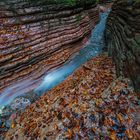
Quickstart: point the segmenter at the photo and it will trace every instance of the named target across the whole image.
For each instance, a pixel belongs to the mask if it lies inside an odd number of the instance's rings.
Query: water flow
[[[67,77],[76,69],[82,64],[93,57],[96,56],[101,53],[103,46],[104,48],[104,43],[103,34],[105,27],[106,19],[108,15],[109,11],[101,14],[100,15],[100,21],[93,30],[92,33],[92,35],[89,41],[85,47],[79,51],[79,53],[75,56],[68,62],[61,67],[51,72],[45,76],[40,85],[35,88],[37,86],[33,86],[34,90],[35,93],[40,96],[55,86],[60,83]],[[4,92],[0,94],[0,110],[5,106],[10,105],[13,100],[17,97],[23,96],[25,94],[25,90],[27,90],[29,84],[32,84],[37,81],[31,81],[24,83],[15,85],[4,90]],[[32,96],[32,95],[33,94],[29,95]]]
[[[40,85],[39,87],[38,87],[34,90],[36,94],[41,95],[58,84],[60,83],[67,77],[76,69],[82,64],[86,62],[88,60],[95,56],[96,56],[101,53],[102,49],[104,46],[104,38],[103,36],[105,27],[106,19],[108,15],[109,10],[108,12],[104,13],[103,12],[100,16],[100,23],[96,25],[92,32],[92,35],[87,45],[82,49],[79,52],[73,59],[68,62],[62,67],[61,67],[56,70],[55,70],[47,75],[45,77],[43,81]]]

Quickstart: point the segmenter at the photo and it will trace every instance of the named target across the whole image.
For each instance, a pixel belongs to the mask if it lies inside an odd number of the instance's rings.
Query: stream
[[[93,57],[94,57],[100,54],[101,53],[104,46],[104,37],[103,37],[105,26],[106,20],[110,10],[106,11],[108,12],[102,13],[100,15],[100,21],[95,27],[92,31],[92,33],[91,37],[87,43],[84,48],[83,48],[71,59],[67,62],[61,67],[49,73],[45,76],[44,77],[41,83],[36,87],[34,87],[33,93],[29,96],[32,96],[34,93],[34,96],[40,97],[42,95],[47,91],[51,89],[60,83],[64,80],[78,68],[87,61]],[[29,85],[28,81],[23,84],[27,85],[25,87],[24,93],[22,90],[22,84],[19,83],[19,84],[13,87],[12,87],[15,91],[15,93],[13,94],[11,94],[11,87],[10,87],[4,90],[5,91],[0,94],[0,115],[3,116],[7,114],[8,110],[5,109],[6,107],[7,106],[16,105],[19,110],[22,106],[20,105],[24,105],[26,106],[31,104],[30,99],[27,98],[25,99],[16,100],[16,102],[13,100],[20,98],[22,97],[20,96],[24,96],[25,92]],[[22,100],[22,101],[23,104],[20,103],[21,101]],[[16,91],[17,89],[17,93]],[[12,109],[14,108],[15,106]]]
[[[79,51],[79,52],[73,59],[68,62],[62,67],[58,68],[58,69],[53,71],[47,75],[45,77],[43,81],[40,85],[39,87],[38,87],[34,90],[36,94],[40,95],[39,96],[46,92],[48,90],[52,88],[63,81],[67,77],[75,71],[81,65],[93,57],[94,57],[101,53],[102,49],[104,46],[104,39],[103,35],[105,27],[106,20],[108,13],[107,11],[106,13],[104,13],[100,14],[100,23],[96,25],[94,29],[93,28],[91,37],[85,47]]]

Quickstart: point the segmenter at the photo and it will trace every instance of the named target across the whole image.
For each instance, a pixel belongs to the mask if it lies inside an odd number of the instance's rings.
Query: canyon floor
[[[5,135],[5,140],[63,140],[102,140],[114,140],[127,139],[138,140],[140,137],[140,97],[136,94],[131,86],[131,82],[127,79],[121,78],[122,77],[117,78],[115,74],[115,68],[110,57],[108,57],[106,53],[102,54],[90,60],[84,64],[80,67],[71,75],[63,82],[42,96],[37,101],[26,108],[25,112],[18,116],[13,119],[13,127]]]

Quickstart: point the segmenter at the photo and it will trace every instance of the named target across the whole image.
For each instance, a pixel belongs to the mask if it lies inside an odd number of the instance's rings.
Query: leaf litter
[[[112,59],[105,55],[100,55],[90,60],[79,68],[63,82],[51,90],[49,91],[38,100],[34,103],[27,107],[25,111],[19,116],[15,120],[16,123],[14,128],[12,128],[6,133],[5,140],[11,139],[26,140],[36,139],[41,140],[115,140],[126,139],[138,140],[140,136],[140,110],[139,99],[138,94],[135,93],[132,87],[129,86],[130,81],[121,77],[116,78],[115,73],[115,69],[113,64]]]

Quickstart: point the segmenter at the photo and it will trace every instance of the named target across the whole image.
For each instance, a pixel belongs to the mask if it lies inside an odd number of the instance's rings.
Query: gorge
[[[138,139],[140,128],[140,98],[139,94],[140,86],[140,67],[139,63],[140,57],[139,29],[140,25],[139,19],[140,11],[140,0],[118,0],[114,1],[106,0],[85,0],[32,0],[7,0],[0,2],[0,8],[1,12],[0,17],[0,86],[0,139],[11,139],[15,140],[38,139],[44,140],[45,139],[53,140],[58,139],[110,139],[114,140],[123,139]]]

